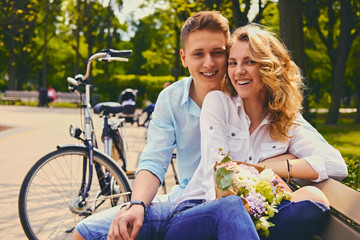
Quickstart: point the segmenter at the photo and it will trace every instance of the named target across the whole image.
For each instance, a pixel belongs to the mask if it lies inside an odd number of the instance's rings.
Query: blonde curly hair
[[[288,130],[294,122],[297,113],[302,110],[303,93],[304,87],[301,71],[297,65],[292,61],[289,53],[285,46],[277,37],[274,33],[257,24],[252,23],[237,29],[230,38],[228,43],[229,49],[237,41],[244,41],[248,42],[249,52],[250,59],[260,64],[259,71],[261,80],[265,86],[266,92],[266,99],[264,108],[269,117],[270,135],[274,140],[285,141],[289,139]],[[223,85],[224,91],[233,96],[238,95],[228,76],[226,76],[225,81]]]

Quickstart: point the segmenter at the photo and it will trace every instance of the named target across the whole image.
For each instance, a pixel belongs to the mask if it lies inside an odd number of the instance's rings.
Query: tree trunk
[[[335,59],[332,59],[333,67],[332,82],[331,101],[327,118],[325,123],[334,125],[337,124],[338,117],[339,115],[340,101],[342,94],[342,88],[344,79],[345,71],[345,64],[349,54],[351,47],[352,41],[351,33],[352,25],[352,20],[351,5],[349,0],[341,1],[341,13],[340,34],[338,42],[338,47],[336,51]]]
[[[178,80],[180,76],[180,48],[181,42],[180,38],[181,32],[180,28],[179,28],[176,23],[175,25],[176,43],[176,49],[174,70],[173,73],[175,81],[179,81]]]
[[[47,45],[48,41],[47,37],[48,33],[48,26],[49,8],[49,0],[47,0],[45,6],[45,13],[44,32],[44,45],[43,52],[42,71],[42,79],[41,83],[39,87],[46,87],[47,85]]]
[[[14,43],[15,42],[10,43],[9,54],[10,54],[8,62],[8,66],[9,84],[9,90],[15,90],[16,88],[16,76],[15,61],[16,57],[15,59],[14,45],[13,47]]]
[[[360,82],[357,82],[355,85],[356,94],[357,100],[356,109],[357,111],[355,116],[354,123],[360,123]]]
[[[82,26],[82,22],[79,16],[78,15],[78,19],[76,21],[76,28],[75,32],[76,44],[76,55],[75,59],[74,74],[78,74],[79,73],[80,59],[80,52],[79,54],[80,48],[80,30]],[[78,0],[77,1],[76,5],[77,4],[76,8],[79,14],[80,12],[81,14],[81,2],[82,1]]]
[[[109,49],[111,48],[111,42],[112,38],[111,33],[111,19],[110,21],[111,15],[110,17],[111,11],[111,0],[109,2],[109,3],[107,11],[106,22],[105,28],[107,29],[106,44],[106,48]],[[109,65],[107,64],[105,64],[104,69],[104,71],[106,79],[110,79],[109,69]]]
[[[302,13],[302,5],[301,0],[280,0],[278,5],[279,9],[280,17],[280,26],[281,38],[289,50],[292,54],[292,58],[302,71],[304,77],[306,76],[305,61],[304,43]],[[307,95],[305,93],[303,105],[304,110],[303,113],[305,119],[310,120],[309,108]]]
[[[240,20],[241,16],[239,1],[237,0],[233,0],[231,1],[232,3],[232,8],[233,16],[236,27],[242,26],[240,24],[241,18]]]

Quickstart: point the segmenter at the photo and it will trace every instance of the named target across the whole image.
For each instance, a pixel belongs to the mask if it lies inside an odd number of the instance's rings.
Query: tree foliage
[[[144,0],[144,6],[152,4],[155,9],[153,13],[142,18],[120,23],[114,12],[123,13],[123,2],[132,0],[1,0],[0,8],[0,90],[11,89],[33,89],[50,84],[58,90],[66,90],[65,78],[83,72],[86,60],[90,55],[105,48],[124,49],[133,49],[133,55],[128,63],[115,63],[107,64],[99,62],[93,65],[92,75],[96,85],[111,80],[113,75],[124,74],[163,76],[172,75],[176,81],[181,76],[188,75],[187,70],[182,67],[179,54],[181,48],[180,35],[181,27],[187,18],[199,10],[218,10],[228,19],[232,30],[251,21],[260,23],[280,33],[280,25],[278,1],[270,0]],[[360,107],[359,59],[360,3],[355,0],[298,0],[285,2],[292,8],[295,1],[302,4],[303,34],[304,38],[303,47],[305,54],[304,64],[298,63],[305,71],[309,86],[309,107],[329,107],[328,123],[336,123],[338,106]],[[293,49],[294,39],[287,43],[286,36],[281,35],[295,58],[299,50]],[[292,30],[292,23],[284,19],[282,29]],[[126,31],[131,28],[135,31],[130,40]],[[99,94],[106,95],[105,88],[98,87]],[[115,89],[113,93],[108,96],[116,96]]]
[[[360,34],[360,21],[359,19],[360,3],[354,0],[346,0],[342,1],[338,0],[309,1],[305,1],[305,11],[306,23],[312,32],[317,34],[325,48],[327,54],[330,61],[331,71],[331,100],[329,108],[329,113],[326,120],[327,124],[336,124],[338,118],[341,101],[343,94],[342,90],[344,85],[345,69],[346,62],[349,56],[354,39]]]

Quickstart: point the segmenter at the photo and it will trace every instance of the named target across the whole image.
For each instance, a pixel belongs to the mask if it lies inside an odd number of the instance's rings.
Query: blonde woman
[[[290,58],[288,51],[273,33],[253,24],[236,29],[229,42],[228,76],[224,84],[225,93],[221,91],[209,92],[204,101],[200,118],[202,157],[199,167],[182,195],[178,200],[180,207],[183,201],[202,199],[206,202],[216,202],[213,175],[213,166],[218,159],[218,153],[220,146],[233,160],[256,164],[271,169],[282,178],[291,178],[310,179],[315,182],[319,182],[331,177],[340,180],[347,176],[347,168],[344,160],[339,152],[327,143],[318,138],[314,132],[295,122],[301,110],[303,82],[300,70]],[[294,192],[290,201],[285,200],[277,207],[279,211],[271,221],[276,225],[270,228],[270,234],[269,239],[305,239],[315,233],[328,212],[329,208],[329,202],[324,194],[315,187],[305,187]],[[167,234],[168,239],[178,234],[186,217],[185,211],[182,215],[175,216],[170,222]]]

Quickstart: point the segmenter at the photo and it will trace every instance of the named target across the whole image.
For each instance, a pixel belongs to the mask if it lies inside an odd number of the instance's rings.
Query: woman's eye
[[[248,60],[247,63],[253,65],[251,64],[256,64],[256,62],[252,60]]]
[[[236,62],[228,62],[228,65],[231,66],[236,66]]]

